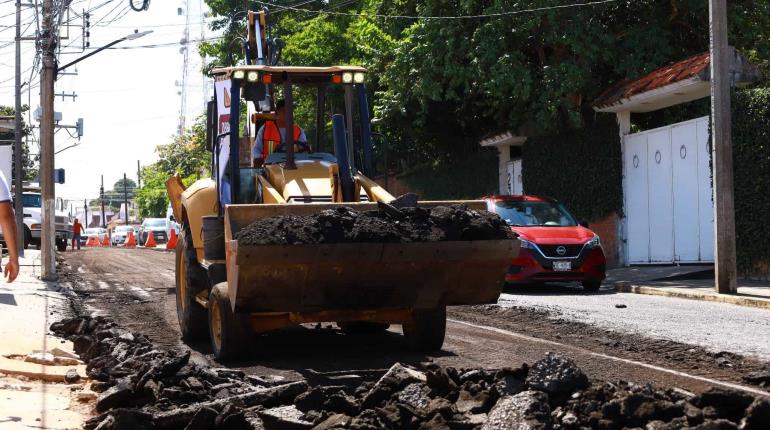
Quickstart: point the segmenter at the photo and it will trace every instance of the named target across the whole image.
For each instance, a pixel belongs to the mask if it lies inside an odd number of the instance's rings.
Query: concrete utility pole
[[[15,178],[14,179],[15,197],[14,201],[16,220],[16,231],[18,232],[17,249],[19,257],[24,255],[25,232],[23,220],[22,181],[23,172],[22,141],[21,88],[21,0],[16,0],[16,6],[15,71],[15,129],[14,158],[15,162],[14,171]]]
[[[101,205],[101,206],[102,228],[106,228],[106,216],[105,211],[104,196],[103,175],[101,175],[100,197]]]
[[[40,103],[42,111],[40,130],[40,179],[42,190],[43,206],[41,236],[42,262],[42,279],[48,281],[57,280],[55,254],[55,195],[54,172],[54,84],[56,68],[55,52],[56,46],[56,37],[53,25],[53,0],[42,0],[42,24],[40,42],[40,46],[42,57],[42,66],[40,88]]]
[[[712,147],[714,194],[715,258],[715,284],[717,293],[730,294],[737,294],[737,279],[735,233],[734,190],[733,164],[731,134],[731,96],[730,61],[728,47],[728,36],[726,0],[709,0],[711,75]]]
[[[127,177],[125,172],[124,174],[124,202],[125,220],[125,224],[128,225],[129,223],[128,207],[127,188]]]
[[[137,160],[137,188],[140,188],[141,186],[141,173],[140,160]]]

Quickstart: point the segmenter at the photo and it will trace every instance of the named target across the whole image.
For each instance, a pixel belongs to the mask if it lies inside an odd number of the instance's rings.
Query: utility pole
[[[106,228],[106,217],[105,213],[104,194],[103,175],[101,175],[100,197],[101,205],[101,206],[102,228]]]
[[[55,256],[55,196],[54,173],[54,84],[56,69],[55,51],[56,47],[56,36],[53,24],[53,17],[54,13],[53,0],[42,0],[42,24],[40,42],[40,48],[42,55],[42,66],[40,88],[40,103],[42,111],[40,130],[40,152],[41,160],[40,179],[42,190],[43,207],[41,235],[42,263],[42,280],[53,281],[57,280]]]
[[[84,199],[84,222],[85,228],[89,228],[90,226],[91,221],[88,217],[88,208],[87,199]]]
[[[140,160],[137,160],[137,188],[140,188],[141,186],[141,173]]]
[[[711,75],[712,150],[714,193],[715,261],[715,285],[717,293],[730,294],[737,294],[737,281],[735,231],[734,188],[733,165],[731,134],[731,95],[730,62],[728,46],[728,36],[726,0],[709,0]]]
[[[128,225],[129,223],[128,218],[129,218],[127,191],[127,177],[125,172],[124,174],[124,184],[123,182],[124,188],[124,200],[125,220],[125,224]]]
[[[21,0],[16,0],[16,7],[15,70],[15,129],[14,158],[15,162],[14,171],[15,179],[14,177],[15,198],[14,202],[16,219],[16,230],[19,235],[19,240],[17,240],[17,251],[19,256],[24,256],[25,231],[23,220],[22,180],[23,170],[22,141],[21,88]]]

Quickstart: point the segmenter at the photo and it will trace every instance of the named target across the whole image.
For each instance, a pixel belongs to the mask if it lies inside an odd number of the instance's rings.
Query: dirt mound
[[[84,424],[85,429],[260,429],[273,430],[296,429],[426,429],[569,429],[592,428],[616,429],[629,428],[666,429],[692,428],[703,429],[770,429],[770,402],[739,392],[715,389],[696,395],[675,389],[657,389],[650,385],[638,385],[624,382],[591,384],[581,370],[568,358],[550,354],[530,367],[495,369],[460,369],[429,364],[417,369],[396,363],[376,381],[362,382],[358,387],[321,385],[300,381],[275,385],[237,370],[205,367],[189,363],[189,352],[158,351],[143,335],[123,331],[107,319],[85,317],[54,323],[51,330],[73,341],[77,352],[88,364],[88,375],[93,381],[90,388],[99,393],[96,408],[101,413]]]
[[[516,237],[509,227],[498,215],[484,211],[469,210],[465,205],[437,206],[432,208],[410,207],[400,209],[380,203],[378,210],[360,212],[344,206],[333,209],[328,209],[310,216],[282,216],[258,220],[244,228],[235,235],[240,245],[286,245],[357,242],[370,243],[374,242],[395,243],[507,239]]]

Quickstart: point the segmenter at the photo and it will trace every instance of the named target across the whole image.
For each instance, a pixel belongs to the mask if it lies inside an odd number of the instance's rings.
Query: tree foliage
[[[191,128],[181,135],[174,136],[171,143],[157,146],[156,151],[160,157],[158,162],[143,167],[141,173],[142,187],[136,190],[136,203],[141,217],[161,217],[165,215],[169,202],[166,192],[165,183],[168,178],[176,174],[181,176],[184,184],[188,185],[201,177],[208,175],[208,162],[210,154],[205,147],[205,117],[199,117]]]
[[[565,4],[564,0],[381,0],[332,0],[327,3],[310,3],[299,6],[313,10],[351,13],[355,16],[337,16],[272,7],[273,34],[287,42],[282,54],[282,63],[294,65],[358,64],[369,68],[368,84],[377,131],[386,133],[392,151],[427,161],[439,158],[450,158],[477,151],[477,143],[483,136],[504,130],[530,136],[555,133],[584,126],[594,114],[590,104],[600,92],[617,81],[637,77],[656,68],[708,49],[708,3],[702,0],[626,0],[581,7],[548,9]],[[770,58],[770,2],[738,0],[729,2],[730,42],[767,71]],[[240,38],[244,37],[244,2],[237,0],[206,0],[217,19],[212,26],[226,29],[224,39],[201,45],[201,52],[216,58],[219,65],[235,65],[241,58]],[[372,17],[376,14],[430,17],[493,14],[532,9],[540,10],[511,15],[471,19],[421,19]],[[311,103],[300,100],[297,119],[309,121]]]

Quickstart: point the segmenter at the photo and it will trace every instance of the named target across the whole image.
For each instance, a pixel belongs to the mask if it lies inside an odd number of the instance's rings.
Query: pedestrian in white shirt
[[[0,170],[0,228],[3,233],[4,240],[8,249],[9,257],[9,261],[5,264],[4,269],[5,278],[8,283],[13,282],[17,277],[19,270],[19,263],[17,249],[17,236],[14,212],[12,208],[10,190],[4,174]]]

